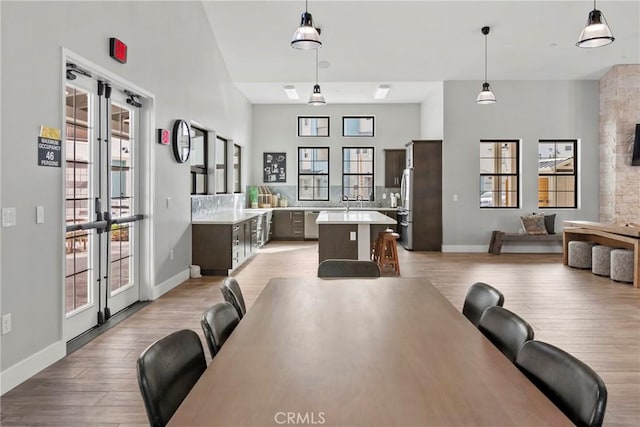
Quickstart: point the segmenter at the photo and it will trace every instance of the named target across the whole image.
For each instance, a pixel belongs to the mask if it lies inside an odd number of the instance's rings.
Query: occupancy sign
[[[61,140],[57,139],[48,138],[40,136],[38,139],[38,166],[61,167]]]

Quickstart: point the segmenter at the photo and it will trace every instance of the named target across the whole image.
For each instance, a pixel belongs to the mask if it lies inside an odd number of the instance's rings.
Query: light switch
[[[453,196],[453,201],[456,202],[458,201],[458,196],[459,195],[455,194]]]
[[[2,227],[8,227],[15,226],[16,224],[16,208],[14,207],[11,207],[7,208],[2,208]]]
[[[37,224],[41,224],[44,223],[44,206],[37,206],[36,209],[36,222]]]

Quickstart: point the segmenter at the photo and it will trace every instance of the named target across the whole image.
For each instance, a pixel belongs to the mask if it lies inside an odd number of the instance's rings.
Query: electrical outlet
[[[11,313],[6,313],[8,314],[2,315],[2,335],[4,335],[10,333],[12,329],[12,324]]]
[[[37,224],[41,224],[44,223],[44,206],[37,206],[36,209],[36,222]]]
[[[170,259],[171,261],[174,260],[174,251],[172,248],[170,251]]]
[[[16,225],[16,208],[14,207],[9,207],[7,208],[2,208],[2,227],[11,227]]]

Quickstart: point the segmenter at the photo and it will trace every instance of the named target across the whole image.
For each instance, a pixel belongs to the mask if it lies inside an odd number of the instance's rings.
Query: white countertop
[[[317,224],[396,224],[396,220],[393,219],[377,211],[372,210],[366,211],[353,211],[321,211],[316,221]]]
[[[281,207],[265,208],[263,209],[280,210],[310,211],[346,211],[346,207],[335,207],[301,206],[290,206],[286,207]],[[351,211],[398,211],[398,208],[384,207],[355,207],[353,206],[348,209]]]
[[[286,208],[268,208],[244,209],[240,211],[226,212],[216,214],[200,220],[192,220],[192,224],[201,225],[223,225],[239,223],[253,218],[267,212],[275,210],[284,210],[323,211],[330,212],[332,221],[336,218],[342,218],[342,220],[337,222],[323,222],[326,223],[350,223],[354,224],[361,223],[366,224],[370,223],[381,224],[396,224],[396,221],[378,212],[381,211],[397,211],[397,208],[377,208],[366,210],[362,210],[368,208],[358,208],[350,209],[349,216],[345,216],[346,212],[344,208],[340,207],[330,207],[326,208],[320,207],[288,207]],[[373,222],[365,220],[366,216],[359,216],[357,221],[352,214],[364,214],[377,213],[380,217],[376,216],[377,221]],[[383,223],[381,218],[386,219]]]
[[[256,210],[246,210],[234,212],[218,213],[220,214],[213,215],[205,220],[192,220],[192,224],[201,225],[221,225],[234,224],[248,220],[260,215],[267,211],[265,210],[254,209]]]

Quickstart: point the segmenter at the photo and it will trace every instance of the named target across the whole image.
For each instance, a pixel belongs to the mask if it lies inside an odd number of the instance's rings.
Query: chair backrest
[[[235,307],[238,313],[240,319],[242,319],[246,313],[246,308],[242,292],[240,287],[236,279],[232,277],[226,277],[222,282],[220,288],[222,294],[224,299]]]
[[[463,315],[466,317],[477,327],[481,317],[486,308],[493,306],[502,306],[504,302],[504,297],[502,293],[488,284],[480,282],[476,282],[471,286],[466,295],[463,307]]]
[[[479,330],[512,362],[515,362],[517,356],[524,343],[534,338],[534,332],[531,326],[523,319],[514,313],[502,307],[494,306],[486,309],[481,317],[478,326]]]
[[[231,304],[227,302],[222,302],[214,305],[202,313],[201,324],[210,352],[212,359],[217,354],[224,343],[238,324],[240,319],[236,308]]]
[[[334,259],[327,259],[319,263],[317,275],[322,278],[337,277],[380,277],[380,269],[377,263],[372,261],[360,260]]]
[[[538,341],[528,341],[521,349],[516,360],[516,364],[525,375],[574,423],[579,426],[601,426],[605,413],[607,398],[607,392],[605,384],[597,373],[584,363],[568,353],[552,345]]]
[[[145,406],[150,425],[154,426],[165,426],[191,389],[206,369],[206,362],[202,345],[198,336],[194,331],[185,329],[173,333],[155,342],[142,352],[137,361],[137,372],[138,382]]]

